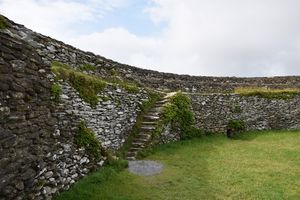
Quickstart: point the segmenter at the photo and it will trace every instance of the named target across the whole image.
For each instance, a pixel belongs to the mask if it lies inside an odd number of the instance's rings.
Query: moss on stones
[[[52,63],[52,71],[58,78],[68,82],[78,91],[80,96],[84,101],[88,103],[93,107],[95,107],[99,101],[99,97],[98,94],[102,92],[109,83],[117,88],[119,86],[125,89],[129,93],[135,93],[139,92],[139,88],[136,85],[118,80],[119,81],[113,80],[114,81],[101,78],[97,76],[84,73],[80,71],[76,70],[65,64],[56,61]]]
[[[85,102],[89,103],[92,107],[96,106],[99,100],[99,98],[97,94],[101,92],[106,86],[106,82],[95,76],[85,74],[81,72],[75,70],[68,66],[67,65],[55,62],[52,66],[52,71],[61,79],[68,82],[78,91],[80,96]]]
[[[102,157],[103,151],[103,150],[100,143],[96,137],[94,133],[90,128],[89,130],[86,126],[86,123],[83,121],[82,120],[78,126],[78,131],[74,138],[74,143],[79,147],[84,147],[87,153],[91,159],[98,160]]]
[[[60,101],[61,87],[59,84],[55,83],[54,83],[51,88],[52,98],[53,96],[53,101],[57,103]]]

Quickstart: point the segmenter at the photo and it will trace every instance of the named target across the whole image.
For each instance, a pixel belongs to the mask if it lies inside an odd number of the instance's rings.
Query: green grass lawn
[[[112,168],[106,168],[87,177],[77,183],[68,191],[60,195],[56,200],[80,200],[107,200],[172,200],[225,199],[300,199],[300,131],[296,132],[274,132],[244,133],[236,139],[230,140],[223,136],[209,136],[187,141],[183,141],[159,147],[155,149],[154,153],[145,159],[154,160],[161,162],[165,165],[163,172],[158,175],[147,177],[142,177],[131,174],[125,170],[117,172]]]

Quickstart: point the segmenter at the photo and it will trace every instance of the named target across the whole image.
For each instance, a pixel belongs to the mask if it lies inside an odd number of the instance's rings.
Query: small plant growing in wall
[[[82,71],[95,71],[96,69],[97,68],[93,65],[89,64],[85,64],[81,66],[78,68]]]
[[[55,83],[54,83],[51,88],[52,97],[54,102],[59,103],[60,99],[61,90],[61,86],[59,84]]]
[[[162,123],[165,124],[171,124],[172,130],[176,131],[176,130],[180,132],[181,139],[186,139],[199,136],[202,134],[202,131],[194,126],[195,121],[193,112],[190,109],[191,100],[185,95],[183,93],[179,92],[171,98],[170,103],[164,109],[162,117]]]
[[[232,105],[231,110],[231,112],[236,113],[241,113],[242,111],[242,109],[240,105]]]
[[[109,71],[110,75],[113,76],[117,76],[118,75],[118,71],[114,68],[111,68]]]
[[[227,137],[231,138],[235,135],[234,134],[244,131],[246,127],[245,122],[241,120],[229,120],[227,127]]]
[[[79,147],[84,147],[87,153],[91,159],[98,160],[100,159],[103,153],[103,150],[100,143],[96,137],[94,133],[91,129],[87,128],[86,123],[83,121],[82,120],[78,126],[78,131],[74,138],[74,143]]]

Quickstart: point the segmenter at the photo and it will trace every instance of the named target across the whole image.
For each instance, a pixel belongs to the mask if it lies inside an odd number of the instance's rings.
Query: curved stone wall
[[[300,129],[300,96],[288,100],[274,99],[269,99],[257,97],[247,97],[234,94],[190,94],[191,99],[194,112],[195,113],[197,126],[207,132],[220,133],[225,133],[226,131],[229,120],[240,120],[246,123],[246,130],[291,130]]]
[[[11,37],[18,38],[27,42],[33,47],[35,48],[44,61],[50,63],[55,60],[74,66],[79,66],[86,63],[89,63],[97,66],[97,71],[95,72],[98,76],[105,77],[111,76],[110,70],[115,69],[118,73],[119,77],[131,81],[137,82],[143,86],[152,87],[156,89],[181,90],[188,92],[231,92],[235,87],[250,86],[261,86],[273,88],[300,87],[300,76],[280,77],[242,78],[234,77],[212,77],[198,76],[180,75],[168,73],[162,73],[155,71],[138,68],[132,66],[121,64],[90,52],[85,52],[51,38],[34,32],[21,25],[15,23],[7,19],[11,27],[6,31]]]
[[[137,115],[143,102],[148,100],[148,93],[142,88],[136,93],[130,93],[121,87],[109,85],[98,95],[105,98],[98,103],[95,109],[91,107],[80,98],[78,92],[64,81],[58,81],[62,88],[61,101],[57,104],[51,100],[51,89],[54,79],[49,61],[40,55],[39,49],[26,39],[14,35],[13,29],[0,30],[0,156],[0,199],[50,199],[60,191],[67,189],[72,184],[91,171],[103,165],[106,158],[103,157],[96,161],[91,159],[84,148],[79,148],[74,143],[74,137],[77,133],[78,125],[82,120],[86,121],[88,128],[92,129],[104,148],[115,150],[121,148],[136,120]]]
[[[300,87],[300,77],[248,78],[224,77],[200,77],[157,72],[138,68],[118,63],[100,56],[80,50],[53,39],[34,32],[7,19],[9,28],[0,30],[0,167],[0,199],[50,199],[60,191],[68,189],[70,185],[92,170],[101,166],[106,158],[102,158],[96,162],[90,159],[86,151],[82,148],[78,148],[73,142],[78,123],[82,120],[86,121],[88,127],[94,131],[101,144],[107,149],[118,149],[122,146],[135,122],[141,104],[148,99],[148,94],[144,88],[149,87],[159,90],[180,90],[192,92],[191,96],[198,126],[208,131],[223,132],[229,119],[241,119],[245,121],[249,130],[272,129],[300,129],[299,96],[291,100],[270,100],[226,94],[214,94],[204,95],[198,93],[225,92],[231,92],[235,87],[248,86],[264,86],[273,88]],[[75,68],[86,63],[96,66],[96,70],[89,73],[109,79],[113,74],[119,78],[129,81],[137,82],[141,87],[138,93],[134,94],[129,93],[121,87],[108,86],[99,96],[105,97],[94,109],[80,99],[77,91],[65,82],[58,81],[62,88],[61,101],[58,105],[51,101],[51,86],[54,80],[50,65],[55,60],[71,65]],[[232,107],[237,105],[241,107],[241,113],[232,112]]]

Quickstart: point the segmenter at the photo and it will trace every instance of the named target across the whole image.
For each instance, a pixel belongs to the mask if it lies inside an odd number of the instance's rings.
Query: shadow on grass
[[[242,133],[238,133],[231,139],[236,140],[247,141],[251,141],[255,139],[260,134],[258,133],[263,133],[261,132],[240,132]]]
[[[299,130],[263,130],[259,131],[247,131],[239,133],[238,133],[231,139],[233,140],[250,141],[251,141],[255,139],[259,136],[265,134],[267,134],[271,132],[273,134],[285,132],[288,133],[299,132]]]

